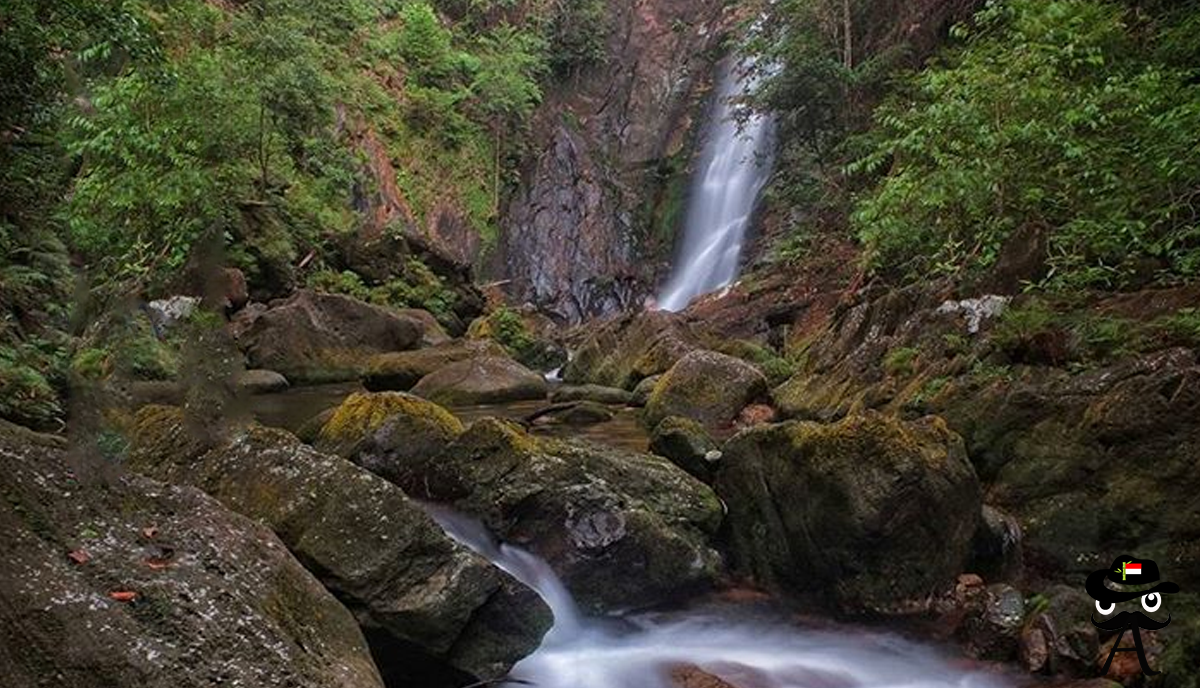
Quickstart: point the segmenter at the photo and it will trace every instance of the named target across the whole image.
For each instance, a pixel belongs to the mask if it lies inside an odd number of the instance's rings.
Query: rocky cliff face
[[[520,188],[508,206],[493,272],[509,280],[508,293],[519,301],[530,301],[566,321],[613,312],[640,301],[657,269],[654,258],[670,248],[670,235],[654,237],[656,216],[660,227],[671,223],[661,219],[679,199],[694,125],[720,41],[733,19],[716,0],[623,0],[609,4],[607,52],[605,59],[551,90],[534,124],[540,133]]]

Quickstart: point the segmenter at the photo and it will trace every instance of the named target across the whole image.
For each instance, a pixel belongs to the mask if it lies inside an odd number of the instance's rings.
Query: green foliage
[[[1163,334],[1168,340],[1187,346],[1200,347],[1200,308],[1191,307],[1181,309],[1171,315],[1160,317],[1149,325]]]
[[[19,344],[15,346],[0,345],[0,417],[37,428],[49,429],[54,427],[54,421],[62,417],[63,409],[59,400],[59,390],[62,384],[62,349],[60,345],[41,340]]]
[[[917,280],[931,274],[971,274],[994,265],[1009,237],[1020,227],[1044,228],[1050,237],[1048,287],[1121,286],[1145,280],[1147,265],[1164,277],[1192,277],[1200,273],[1200,236],[1191,199],[1200,180],[1200,150],[1193,144],[1200,129],[1200,90],[1187,70],[1164,65],[1133,38],[1122,6],[1099,0],[1016,0],[991,4],[977,16],[975,30],[958,29],[966,44],[943,64],[931,67],[911,78],[905,91],[876,112],[877,128],[864,143],[871,149],[851,167],[858,172],[888,172],[882,182],[862,199],[853,219],[876,271]]]
[[[914,365],[916,360],[920,354],[920,350],[914,347],[899,347],[889,351],[885,356],[883,360],[883,365],[885,370],[889,375],[898,376],[904,376],[911,375],[914,371]]]
[[[492,339],[506,348],[513,354],[515,358],[521,359],[536,343],[535,338],[527,327],[520,313],[507,307],[500,307],[487,316],[488,330]]]
[[[719,352],[742,359],[756,366],[766,377],[770,386],[776,386],[789,379],[797,372],[798,367],[792,358],[779,355],[776,351],[751,341],[741,340],[731,340],[723,342],[715,343],[715,349]]]
[[[606,4],[603,0],[563,0],[556,4],[558,11],[552,15],[547,28],[548,51],[552,70],[561,76],[568,76],[602,58],[610,29]]]
[[[382,284],[370,286],[357,273],[348,270],[340,272],[320,270],[310,274],[307,284],[310,288],[331,293],[343,294],[379,305],[395,308],[417,308],[427,310],[443,323],[448,324],[454,321],[458,297],[445,283],[443,279],[417,258],[411,256],[405,263],[403,274]]]
[[[307,282],[308,287],[315,290],[331,293],[344,294],[364,301],[371,299],[371,291],[363,282],[361,278],[357,273],[348,270],[340,272],[328,270],[319,270],[310,275]]]

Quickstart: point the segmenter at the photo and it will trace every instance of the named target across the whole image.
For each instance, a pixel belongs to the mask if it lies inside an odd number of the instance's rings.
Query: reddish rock
[[[750,404],[740,412],[736,421],[737,425],[743,427],[750,427],[775,422],[778,417],[778,413],[772,406],[765,404]]]
[[[733,685],[712,674],[705,671],[694,665],[689,664],[675,666],[670,669],[670,677],[673,684],[678,688],[742,688]]]
[[[225,301],[228,308],[233,311],[241,310],[249,301],[249,292],[246,278],[243,272],[237,268],[228,267],[223,269],[221,276]]]

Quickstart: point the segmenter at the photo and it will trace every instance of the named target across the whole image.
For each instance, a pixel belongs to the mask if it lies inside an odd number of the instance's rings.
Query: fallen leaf
[[[66,555],[74,562],[80,565],[86,564],[90,560],[90,556],[84,549],[78,549],[70,552]]]
[[[158,529],[157,526],[148,526],[150,527],[143,528],[141,532],[144,538],[149,539],[154,539],[158,533]]]
[[[137,598],[137,593],[132,591],[114,591],[109,593],[109,597],[114,600],[120,602],[131,602]]]
[[[145,564],[152,570],[161,570],[169,567],[171,563],[169,558],[150,557],[145,560]]]

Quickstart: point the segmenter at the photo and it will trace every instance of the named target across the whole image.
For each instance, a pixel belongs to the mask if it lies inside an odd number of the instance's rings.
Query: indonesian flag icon
[[[1120,569],[1115,570],[1116,573],[1121,573],[1123,582],[1130,575],[1140,575],[1142,572],[1142,566],[1140,563],[1128,562],[1123,562]]]

